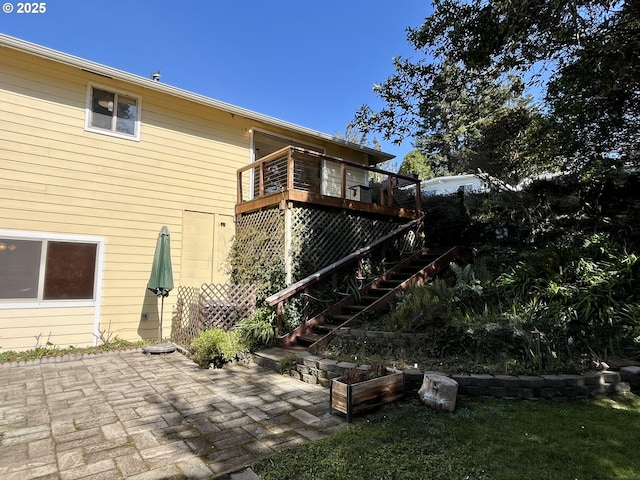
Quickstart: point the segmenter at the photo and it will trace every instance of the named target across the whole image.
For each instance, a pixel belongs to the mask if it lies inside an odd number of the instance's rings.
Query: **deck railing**
[[[420,191],[420,182],[417,178],[386,171],[374,167],[363,165],[292,146],[277,151],[242,168],[237,171],[237,183],[238,187],[236,213],[241,214],[285,201],[297,201],[413,218],[418,218],[421,213],[421,196],[414,193]]]

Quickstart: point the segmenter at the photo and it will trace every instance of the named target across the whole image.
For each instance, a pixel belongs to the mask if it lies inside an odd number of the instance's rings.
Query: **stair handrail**
[[[284,302],[301,291],[335,273],[350,264],[364,257],[388,241],[398,236],[416,225],[421,225],[424,220],[425,216],[423,216],[407,223],[386,235],[357,250],[310,275],[294,283],[282,290],[266,298],[265,302],[270,306],[277,306],[278,334],[282,334],[282,315]]]

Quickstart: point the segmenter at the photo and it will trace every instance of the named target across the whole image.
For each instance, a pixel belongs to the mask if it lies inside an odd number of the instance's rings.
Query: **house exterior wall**
[[[454,194],[463,186],[465,190],[478,192],[483,191],[486,187],[485,182],[476,175],[469,174],[467,175],[460,175],[440,177],[422,181],[421,184],[421,189],[424,195],[443,195]]]
[[[325,162],[322,174],[323,176],[322,180],[323,184],[322,193],[326,195],[338,197],[342,195],[341,188],[341,181],[342,177],[340,169],[338,165],[331,163]],[[334,145],[330,145],[326,150],[327,155],[344,159],[358,164],[368,165],[367,156],[363,153],[344,148]],[[361,169],[346,167],[346,189],[359,185],[368,186],[369,184],[367,172]]]
[[[127,339],[154,338],[157,334],[159,301],[146,290],[157,236],[161,226],[167,225],[171,234],[172,260],[176,285],[188,285],[201,279],[182,273],[183,230],[185,211],[209,215],[213,225],[213,248],[203,253],[203,261],[210,262],[217,281],[226,278],[226,253],[234,228],[232,215],[236,199],[236,170],[248,162],[250,153],[250,120],[154,90],[108,78],[12,49],[0,48],[0,235],[34,235],[91,238],[100,244],[96,300],[91,302],[9,302],[0,300],[0,351],[34,348],[38,339],[59,346],[85,346],[96,342],[101,333]],[[84,130],[88,87],[91,83],[138,96],[141,100],[141,132],[139,142]],[[174,295],[169,295],[164,304],[164,334],[168,335]]]
[[[338,197],[342,196],[341,188],[342,176],[340,166],[334,163],[324,161],[322,171],[322,194],[327,196]],[[350,167],[346,167],[346,189],[360,185],[368,185],[367,171]],[[348,192],[344,194],[348,196]]]
[[[257,130],[322,148],[326,154],[366,165],[371,157],[383,162],[391,155],[346,143],[327,135],[192,93],[0,34],[0,247],[0,256],[25,243],[57,244],[87,242],[95,245],[96,264],[94,298],[85,300],[32,300],[0,299],[0,351],[30,349],[50,342],[58,347],[91,345],[115,336],[128,340],[157,338],[160,301],[146,289],[158,234],[164,224],[170,231],[175,286],[198,287],[203,281],[224,282],[229,273],[228,257],[236,230],[237,170],[252,160],[252,132]],[[86,129],[90,86],[138,99],[140,135],[127,139]],[[164,302],[164,337],[168,336],[176,296],[173,291]],[[6,290],[15,274],[3,277],[0,270],[0,286]],[[64,277],[73,278],[73,271]]]

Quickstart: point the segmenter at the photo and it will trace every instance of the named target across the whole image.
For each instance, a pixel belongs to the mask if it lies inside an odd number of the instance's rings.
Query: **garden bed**
[[[386,404],[393,402],[402,398],[404,393],[404,377],[402,372],[396,373],[389,373],[383,376],[354,383],[348,383],[344,376],[333,379],[330,385],[330,400],[331,412],[337,411],[346,414],[347,421],[351,421],[353,415]]]

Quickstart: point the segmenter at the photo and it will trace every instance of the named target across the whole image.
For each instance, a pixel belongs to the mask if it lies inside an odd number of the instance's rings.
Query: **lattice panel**
[[[173,314],[171,338],[174,342],[187,348],[190,344],[192,339],[198,336],[202,331],[213,328],[222,328],[227,330],[233,327],[238,321],[251,315],[255,310],[257,286],[253,285],[218,284],[203,284],[201,288],[178,286],[176,306]]]
[[[292,232],[293,244],[292,252],[294,269],[296,273],[294,280],[298,280],[386,235],[399,226],[397,222],[338,213],[326,210],[307,208],[293,208]]]
[[[255,310],[257,286],[251,285],[217,284],[204,284],[201,288],[201,293],[199,301],[200,311],[200,317],[203,322],[203,329],[220,328],[227,330],[233,327],[238,321],[249,316]]]
[[[283,256],[284,248],[284,214],[277,208],[271,208],[242,215],[239,219],[236,228],[236,248],[239,254],[245,256]]]
[[[200,289],[193,287],[178,286],[176,305],[172,318],[171,340],[177,344],[187,347],[193,338],[197,337],[202,330],[199,315],[200,310],[199,305]]]

